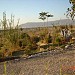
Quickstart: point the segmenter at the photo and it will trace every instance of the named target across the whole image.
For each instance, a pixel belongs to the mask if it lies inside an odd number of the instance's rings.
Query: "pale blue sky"
[[[38,19],[39,17],[39,13],[43,11],[48,12],[51,14],[55,15],[53,16],[55,17],[51,18],[48,19],[52,21],[53,20],[59,20],[61,17],[61,19],[65,19],[66,17],[64,15],[65,11],[66,13],[67,8],[71,6],[71,3],[70,5],[69,0],[0,0],[0,19],[2,19],[2,15],[3,11],[6,11],[8,19],[10,15],[13,14],[15,15],[15,20],[16,18],[15,22],[19,17],[20,19],[20,24],[28,22],[35,22],[42,21]]]

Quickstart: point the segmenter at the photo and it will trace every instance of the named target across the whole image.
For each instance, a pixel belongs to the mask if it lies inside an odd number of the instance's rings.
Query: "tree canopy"
[[[75,0],[69,0],[69,3],[72,4],[71,8],[68,8],[67,11],[67,15],[65,15],[69,18],[70,17],[73,21],[75,14]]]
[[[38,14],[40,15],[39,19],[42,19],[44,21],[46,18],[47,12],[42,12]]]

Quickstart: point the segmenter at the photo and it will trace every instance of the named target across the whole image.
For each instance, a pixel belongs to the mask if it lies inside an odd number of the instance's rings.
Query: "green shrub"
[[[31,46],[31,50],[36,50],[38,47],[34,42]]]
[[[58,36],[56,39],[56,42],[60,45],[61,44],[61,40]]]
[[[47,43],[52,43],[52,36],[49,34],[45,36],[45,39]]]
[[[35,53],[37,51],[38,45],[37,47],[36,43],[32,43],[28,45],[25,47],[25,54],[29,55]]]
[[[22,33],[21,35],[21,39],[29,38],[30,40],[30,36],[26,33]]]
[[[24,47],[31,44],[31,39],[29,35],[25,33],[22,33],[20,36],[20,40],[19,38],[18,43],[19,47],[26,48]]]
[[[18,40],[18,37],[16,32],[14,33],[13,33],[7,36],[7,38],[12,44],[16,44]]]
[[[29,45],[31,45],[31,43],[32,43],[30,39],[19,39],[18,43],[19,47],[22,47],[22,49]]]
[[[34,36],[31,38],[32,42],[36,43],[40,41],[40,37],[36,36]]]
[[[19,41],[19,46],[22,47],[22,41]]]

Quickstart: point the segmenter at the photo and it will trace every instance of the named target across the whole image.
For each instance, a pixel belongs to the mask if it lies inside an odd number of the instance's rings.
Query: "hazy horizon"
[[[49,17],[49,21],[52,21],[62,19],[66,19],[66,16],[63,14],[66,13],[68,7],[72,6],[71,5],[69,2],[69,0],[42,0],[44,1],[40,0],[35,0],[37,1],[33,0],[0,0],[0,19],[2,19],[3,12],[5,11],[7,15],[7,18],[10,18],[11,14],[15,15],[15,23],[19,17],[20,19],[20,24],[26,23],[29,22],[42,22],[42,20],[38,19],[39,17],[39,13],[43,11],[48,12],[49,12],[49,13],[54,15],[54,17],[50,18]]]

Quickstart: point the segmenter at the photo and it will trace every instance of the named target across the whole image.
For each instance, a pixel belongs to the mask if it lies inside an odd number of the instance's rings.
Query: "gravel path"
[[[68,67],[75,66],[75,50],[71,50],[73,51],[66,51],[65,53],[55,54],[51,54],[47,53],[49,54],[44,54],[37,57],[27,59],[23,59],[23,58],[19,60],[15,60],[14,62],[14,60],[7,62],[6,67],[7,67],[6,71],[7,69],[7,75],[60,75],[60,70],[61,72],[62,74],[62,72],[61,68],[65,68],[64,69]],[[5,75],[3,74],[4,72],[3,63],[4,62],[0,63],[0,75]]]

